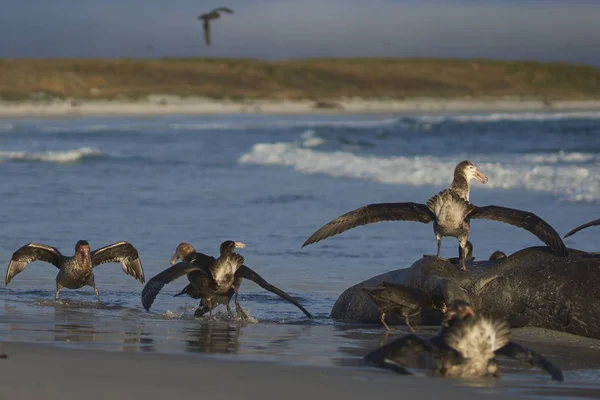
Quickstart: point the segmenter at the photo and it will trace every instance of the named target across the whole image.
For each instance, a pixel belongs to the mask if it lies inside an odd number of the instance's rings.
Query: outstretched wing
[[[59,268],[60,259],[63,257],[59,250],[53,247],[41,244],[30,243],[23,246],[16,251],[14,253],[8,266],[5,281],[5,285],[8,285],[15,275],[23,271],[28,263],[39,260],[40,261],[44,261],[52,264]]]
[[[563,381],[563,374],[560,368],[556,366],[540,354],[537,354],[524,346],[511,341],[504,346],[496,351],[496,355],[501,355],[515,359],[528,362],[531,366],[537,366],[543,369],[550,374],[553,380],[561,382]]]
[[[229,13],[231,14],[235,12],[231,9],[227,7],[219,7],[215,9],[215,11],[219,11]]]
[[[137,251],[135,247],[126,241],[122,241],[98,249],[91,252],[92,266],[95,267],[104,263],[121,262],[123,271],[127,274],[144,283],[145,279],[142,265]]]
[[[551,248],[559,255],[566,256],[567,252],[566,248],[559,234],[546,222],[535,214],[524,211],[492,205],[483,207],[471,206],[472,208],[468,215],[468,218],[477,219],[485,219],[497,221],[509,224],[526,230],[532,233]]]
[[[390,369],[398,373],[411,375],[410,371],[404,368],[399,362],[406,354],[422,352],[422,351],[434,354],[437,354],[438,349],[427,340],[419,337],[413,334],[409,334],[383,346],[367,354],[363,359],[367,362],[371,363],[380,368]]]
[[[311,314],[301,305],[294,299],[285,292],[274,286],[270,284],[266,281],[258,274],[247,266],[243,265],[236,271],[235,278],[241,277],[253,281],[264,289],[273,293],[277,295],[287,301],[293,304],[301,310],[309,319],[313,318]]]
[[[411,221],[425,223],[433,222],[434,216],[426,205],[415,203],[381,203],[377,204],[371,204],[347,213],[331,221],[319,229],[314,233],[304,242],[303,247],[358,226],[385,221]]]
[[[565,235],[563,238],[567,238],[567,237],[571,236],[581,230],[591,226],[595,226],[600,225],[600,219],[598,219],[581,225],[575,228]]]
[[[191,264],[181,262],[170,267],[151,278],[144,287],[141,295],[143,307],[148,311],[153,303],[155,298],[166,283],[167,284],[193,271],[201,271],[205,273],[199,266],[195,266]]]

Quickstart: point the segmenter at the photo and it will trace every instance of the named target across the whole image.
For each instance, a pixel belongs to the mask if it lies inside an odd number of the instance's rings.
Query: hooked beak
[[[179,255],[178,251],[175,251],[174,255],[171,257],[170,261],[170,265],[174,265],[178,260],[179,259]]]
[[[235,246],[235,248],[244,248],[247,246],[244,243],[240,242],[234,242]]]
[[[488,180],[488,177],[480,171],[477,168],[474,175],[474,177],[478,180],[483,184],[486,184]]]

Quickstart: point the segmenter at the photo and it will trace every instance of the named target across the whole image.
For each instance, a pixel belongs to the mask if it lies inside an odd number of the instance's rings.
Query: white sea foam
[[[0,162],[13,161],[31,161],[48,162],[61,164],[76,163],[87,157],[94,156],[99,156],[103,154],[101,151],[95,148],[85,147],[75,149],[38,152],[14,151],[0,151]]]
[[[417,121],[424,123],[440,123],[449,121],[466,123],[473,122],[484,122],[537,121],[551,121],[571,119],[600,119],[600,112],[596,111],[585,112],[580,112],[528,113],[496,113],[484,114],[462,115],[440,116],[421,116],[416,118]]]
[[[302,133],[301,137],[303,140],[302,144],[304,148],[305,147],[310,148],[317,147],[327,142],[322,138],[317,136],[314,130],[310,129]]]
[[[451,178],[447,173],[439,173],[439,171],[452,171],[460,159],[429,156],[389,157],[365,156],[342,151],[332,152],[325,152],[303,147],[297,143],[260,143],[253,146],[251,151],[241,156],[238,162],[265,165],[279,165],[290,166],[300,172],[310,174],[326,174],[331,176],[364,179],[389,184],[429,185],[446,186]],[[554,193],[569,201],[596,201],[600,199],[600,156],[583,153],[560,153],[551,155],[518,155],[486,157],[488,161],[478,161],[478,166],[489,176],[489,182],[483,188],[502,188],[506,189],[519,188],[534,191]],[[572,161],[588,161],[585,165],[573,164]]]

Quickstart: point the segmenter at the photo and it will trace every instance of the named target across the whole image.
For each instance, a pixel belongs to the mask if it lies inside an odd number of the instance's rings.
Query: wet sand
[[[0,102],[0,118],[41,117],[106,116],[194,115],[247,113],[292,115],[297,114],[378,114],[393,113],[461,111],[470,112],[501,111],[537,111],[600,110],[600,100],[571,100],[548,102],[541,99],[495,98],[440,99],[432,98],[421,98],[402,100],[374,99],[347,99],[333,100],[323,104],[318,104],[314,101],[259,100],[237,101],[196,98],[182,98],[174,96],[155,95],[139,101],[119,101],[77,100],[73,99],[49,101]]]
[[[134,354],[54,348],[35,344],[11,343],[2,342],[0,346],[0,353],[7,353],[9,358],[0,360],[2,375],[0,387],[0,398],[13,400],[28,399],[123,399],[127,398],[160,399],[220,398],[303,399],[311,398],[320,399],[352,399],[390,396],[439,398],[443,396],[448,400],[470,398],[515,398],[514,394],[500,388],[474,388],[462,387],[442,379],[425,379],[417,377],[405,377],[368,368],[333,368],[294,366],[254,362],[222,360],[206,357],[148,354]]]

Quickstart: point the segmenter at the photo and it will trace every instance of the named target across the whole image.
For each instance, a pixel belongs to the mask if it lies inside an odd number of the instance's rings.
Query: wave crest
[[[61,164],[76,163],[81,161],[86,158],[93,157],[97,157],[104,154],[98,149],[89,147],[82,147],[75,149],[38,152],[14,151],[0,151],[0,162],[13,161],[47,162]]]
[[[263,165],[279,165],[290,166],[300,172],[310,174],[325,174],[336,177],[364,179],[389,184],[430,185],[447,186],[452,177],[446,173],[439,175],[438,171],[453,171],[455,165],[462,159],[429,156],[389,157],[365,156],[341,151],[327,152],[302,147],[295,143],[260,143],[253,146],[251,151],[241,156],[238,161],[244,163]],[[597,201],[600,197],[600,156],[596,154],[559,152],[554,154],[536,154],[487,157],[488,161],[478,162],[477,166],[489,176],[489,182],[483,188],[499,188],[508,189],[519,188],[533,191],[554,193],[569,201]],[[587,164],[581,165],[582,160]]]

